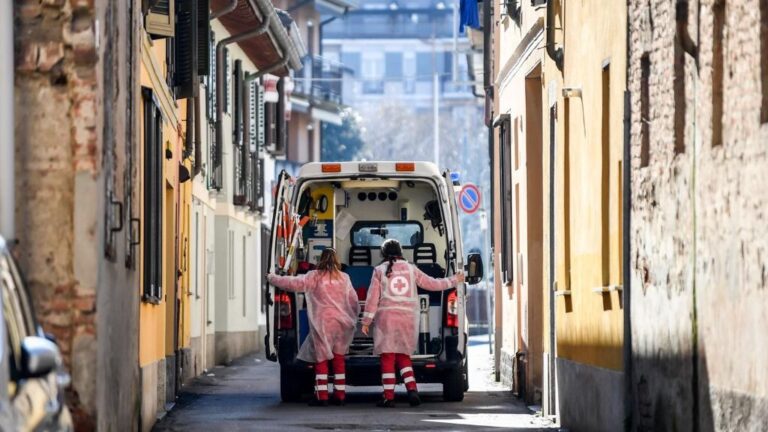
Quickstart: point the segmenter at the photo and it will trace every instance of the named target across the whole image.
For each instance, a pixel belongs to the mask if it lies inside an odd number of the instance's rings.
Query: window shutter
[[[177,10],[176,31],[173,41],[175,45],[174,56],[174,82],[176,99],[182,99],[196,97],[198,93],[198,45],[197,41],[198,37],[197,7],[193,0],[176,0]]]
[[[257,122],[258,120],[257,129],[258,127],[257,136],[257,151],[261,152],[265,150],[265,111],[264,92],[262,87],[256,83],[256,92],[257,104],[255,109],[257,109]]]
[[[207,110],[207,115],[209,122],[215,122],[216,110],[216,100],[215,81],[217,64],[216,62],[215,33],[211,31],[210,36],[209,56],[210,60],[209,67],[210,65],[210,72],[207,79],[207,90],[208,94],[207,97],[208,101]]]
[[[257,94],[258,90],[258,85],[255,80],[250,82],[249,91],[248,130],[248,139],[249,151],[255,154],[258,150],[258,138],[259,140],[258,131],[259,125],[257,122],[258,98]]]
[[[205,76],[209,74],[210,66],[210,61],[209,52],[211,47],[210,8],[210,0],[197,0],[197,72],[199,76]]]
[[[229,108],[230,104],[231,94],[230,96],[231,82],[230,59],[230,54],[228,48],[224,48],[224,66],[223,64],[225,78],[224,87],[225,100],[224,101],[223,111],[229,113],[231,112]]]
[[[236,146],[241,147],[243,146],[243,112],[242,108],[243,102],[243,80],[242,61],[237,59],[234,63],[234,69],[233,74],[234,82],[233,93],[234,91],[233,122],[233,141]]]
[[[145,30],[154,38],[158,38],[173,37],[175,28],[175,15],[174,0],[158,0],[150,5],[145,16]]]

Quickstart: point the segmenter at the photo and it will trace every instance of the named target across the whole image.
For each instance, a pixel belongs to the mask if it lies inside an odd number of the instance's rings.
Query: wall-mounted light
[[[579,87],[564,87],[562,90],[562,96],[565,98],[569,98],[576,97],[580,98],[582,95],[582,89]]]

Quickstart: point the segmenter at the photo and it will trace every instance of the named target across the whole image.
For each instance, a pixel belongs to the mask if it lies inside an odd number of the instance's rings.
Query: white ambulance
[[[295,179],[282,171],[276,187],[268,270],[280,274],[300,274],[313,268],[324,248],[334,246],[363,307],[374,267],[382,261],[379,247],[386,238],[395,238],[401,243],[405,258],[432,277],[445,277],[465,268],[467,284],[477,284],[483,277],[483,265],[479,253],[464,257],[458,215],[455,186],[449,172],[441,173],[434,164],[425,162],[345,162],[341,163],[310,163],[303,166]],[[441,292],[430,292],[419,289],[421,311],[418,349],[412,356],[417,383],[442,383],[444,400],[461,401],[468,386],[466,350],[467,342],[466,289],[463,283],[456,288]],[[279,361],[281,370],[281,396],[284,401],[297,401],[312,392],[314,376],[311,365],[296,359],[297,351],[309,331],[304,295],[283,291],[268,284],[265,289],[265,300],[268,305],[267,316],[266,355],[269,360]],[[380,385],[379,357],[373,355],[373,340],[360,332],[359,327],[347,357],[346,381],[348,385]]]

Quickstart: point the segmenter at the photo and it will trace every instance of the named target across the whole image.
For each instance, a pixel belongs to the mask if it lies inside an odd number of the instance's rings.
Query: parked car
[[[449,172],[441,173],[434,164],[422,162],[346,162],[342,163],[310,163],[303,166],[295,180],[282,171],[276,189],[268,270],[275,272],[288,271],[301,273],[312,267],[325,247],[335,247],[363,308],[374,267],[381,262],[380,244],[388,237],[400,240],[405,257],[430,276],[443,278],[465,268],[467,273],[466,284],[477,284],[482,278],[482,261],[479,254],[464,256],[454,186]],[[468,331],[465,283],[441,293],[419,289],[420,311],[418,349],[412,356],[414,372],[419,383],[443,383],[443,398],[448,401],[461,401],[468,386],[466,350]],[[298,348],[309,332],[306,305],[303,295],[283,291],[269,285],[264,293],[268,304],[266,346],[267,359],[280,362],[281,380],[281,396],[284,401],[295,401],[312,392],[314,377],[311,366],[296,359]],[[381,385],[379,356],[373,355],[373,339],[363,334],[358,327],[346,361],[346,383],[352,385]],[[280,235],[290,217],[306,221],[300,238],[289,244]],[[284,254],[299,245],[295,260]]]
[[[3,238],[0,236],[0,289],[2,289],[0,315],[0,377],[0,431],[73,431],[71,415],[64,402],[64,392],[70,381],[70,377],[63,369],[60,352],[55,342],[45,335],[37,322],[27,288]]]

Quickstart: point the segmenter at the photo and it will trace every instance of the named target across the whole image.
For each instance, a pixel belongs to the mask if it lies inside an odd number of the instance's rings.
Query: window
[[[647,53],[641,57],[641,89],[640,93],[641,113],[641,152],[640,156],[641,162],[641,167],[646,167],[649,165],[650,153],[650,98],[649,83],[651,68],[650,55]]]
[[[430,81],[434,78],[432,77],[433,71],[433,57],[432,53],[425,52],[421,52],[416,54],[416,79],[420,81]]]
[[[723,43],[725,20],[725,0],[716,0],[712,6],[713,18],[713,48],[712,71],[712,146],[718,146],[722,144],[723,93],[723,72],[724,62]],[[768,23],[763,23],[761,28],[765,27]]]
[[[175,0],[157,0],[149,7],[145,17],[145,30],[154,38],[174,37],[175,24],[175,12],[174,8]]]
[[[355,74],[359,76],[361,73],[361,54],[358,52],[343,52],[341,56],[341,62],[347,67],[353,70]]]
[[[389,79],[398,79],[402,78],[403,74],[403,57],[402,53],[398,52],[387,52],[385,55],[385,77]]]
[[[681,35],[677,35],[675,39],[674,52],[674,77],[673,81],[674,99],[674,154],[685,153],[685,135],[687,100],[686,102],[685,77],[685,52],[682,45]]]
[[[610,250],[609,241],[610,222],[609,218],[610,208],[610,98],[610,64],[605,64],[602,71],[602,102],[601,107],[602,111],[601,162],[601,249],[602,271],[602,286],[606,286],[609,284],[610,272]]]
[[[235,261],[234,257],[235,247],[235,243],[234,232],[230,230],[228,233],[228,258],[228,299],[235,299],[235,284],[234,280],[235,276]]]
[[[144,87],[143,91],[144,155],[144,181],[143,254],[144,259],[143,274],[143,300],[148,302],[159,303],[162,296],[162,223],[163,201],[163,168],[162,133],[163,119],[159,108],[150,89]]]
[[[393,238],[399,241],[403,248],[411,248],[423,242],[423,228],[420,222],[414,221],[408,221],[406,222],[358,222],[354,224],[351,231],[352,235],[352,245],[360,247],[379,248],[386,239]]]
[[[503,282],[508,282],[512,280],[514,272],[513,231],[514,222],[513,218],[512,157],[513,159],[512,148],[511,124],[509,116],[506,114],[499,127],[500,159],[500,167],[501,189],[500,193],[501,205],[501,270]]]
[[[768,122],[768,0],[760,0],[759,8],[760,16],[760,54],[762,96],[761,119],[762,124]]]

